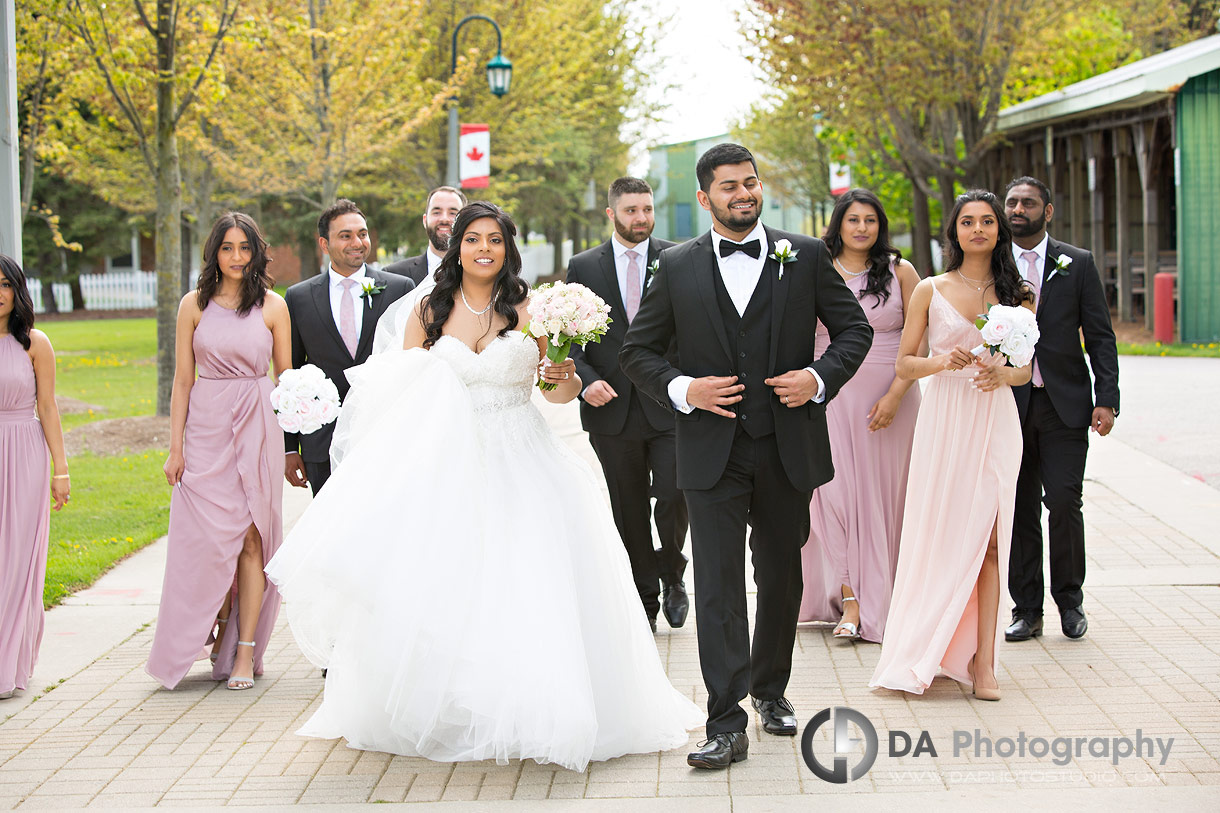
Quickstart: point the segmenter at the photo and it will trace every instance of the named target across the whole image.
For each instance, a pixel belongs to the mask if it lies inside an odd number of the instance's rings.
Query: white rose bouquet
[[[1002,353],[1010,366],[1019,367],[1029,364],[1033,357],[1036,344],[1040,336],[1035,314],[1027,308],[1016,306],[992,305],[986,313],[979,316],[975,323],[982,335],[983,343],[973,349],[973,355],[980,355],[987,349],[993,354]]]
[[[546,358],[554,364],[567,360],[572,344],[586,345],[590,341],[599,342],[611,323],[609,305],[585,286],[577,283],[557,282],[540,286],[531,292],[528,308],[530,320],[522,330],[533,337],[547,339]],[[540,381],[538,386],[544,390],[553,390],[557,385]]]
[[[290,433],[311,433],[336,420],[339,413],[339,397],[336,387],[316,365],[306,364],[302,368],[287,370],[280,375],[278,384],[270,394],[270,401],[281,429]]]

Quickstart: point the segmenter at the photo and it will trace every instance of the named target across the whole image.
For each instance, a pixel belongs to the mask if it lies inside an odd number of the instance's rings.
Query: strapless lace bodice
[[[515,330],[502,337],[495,338],[481,353],[475,353],[461,340],[451,336],[442,336],[429,351],[446,362],[469,391],[474,411],[478,414],[501,411],[529,404],[534,384],[534,369],[539,360],[538,347],[534,340]]]

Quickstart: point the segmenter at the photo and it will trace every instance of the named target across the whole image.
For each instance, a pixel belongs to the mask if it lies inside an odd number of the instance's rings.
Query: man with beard
[[[297,369],[310,362],[320,368],[335,385],[342,400],[350,387],[343,372],[367,360],[372,350],[374,327],[389,305],[415,288],[409,278],[370,269],[364,264],[370,249],[368,228],[362,212],[351,200],[339,199],[322,213],[318,221],[319,247],[331,258],[327,272],[291,286],[285,296],[291,320],[292,368]],[[330,476],[330,446],[334,423],[308,434],[285,433],[286,452],[285,477],[292,486],[310,486],[315,496]]]
[[[1043,501],[1049,511],[1049,553],[1052,597],[1060,610],[1062,634],[1073,640],[1083,637],[1087,629],[1082,588],[1085,572],[1084,528],[1081,497],[1090,428],[1102,437],[1110,432],[1119,411],[1118,364],[1116,342],[1100,278],[1091,252],[1049,238],[1047,227],[1055,214],[1050,190],[1042,181],[1024,175],[1007,184],[1004,208],[1012,227],[1014,255],[1019,269],[1035,292],[1040,337],[1034,353],[1032,383],[1013,389],[1022,421],[1024,447],[1017,488],[1008,585],[1015,605],[1012,624],[1006,629],[1006,641],[1024,641],[1042,635],[1044,590],[1041,515]],[[1087,366],[1081,348],[1081,332],[1088,357]]]
[[[458,189],[446,185],[433,189],[428,195],[425,212],[422,219],[429,243],[426,252],[388,265],[382,271],[410,277],[417,287],[421,286],[426,278],[433,281],[433,276],[447,250],[452,226],[458,212],[467,202],[466,196]]]
[[[682,553],[688,528],[686,502],[677,486],[673,411],[642,397],[619,367],[618,355],[629,324],[636,314],[660,251],[674,244],[650,237],[655,225],[652,190],[644,180],[624,176],[610,184],[606,214],[614,229],[611,238],[601,245],[570,258],[566,281],[586,285],[611,306],[612,323],[600,343],[572,347],[571,356],[585,388],[580,396],[582,424],[601,463],[610,494],[613,516],[630,561],[633,577],[653,632],[661,608],[670,627],[677,628],[684,625],[690,604],[683,580],[687,559]],[[650,514],[657,530],[661,548],[654,550]],[[655,511],[649,498],[656,498]]]
[[[784,695],[789,681],[802,588],[801,549],[809,534],[812,490],[833,478],[825,405],[856,371],[871,346],[872,330],[856,297],[839,276],[822,240],[766,228],[759,220],[763,205],[762,187],[752,153],[735,143],[710,148],[696,163],[699,204],[711,213],[711,231],[661,253],[657,270],[626,337],[620,359],[623,370],[644,394],[675,411],[678,484],[687,498],[692,536],[697,633],[702,673],[708,692],[707,740],[688,756],[689,766],[720,770],[747,757],[749,716],[739,704],[749,694],[766,733],[793,737],[797,731],[796,711]],[[758,598],[751,647],[745,578],[747,525]],[[815,333],[820,321],[832,339],[823,354],[814,359]]]

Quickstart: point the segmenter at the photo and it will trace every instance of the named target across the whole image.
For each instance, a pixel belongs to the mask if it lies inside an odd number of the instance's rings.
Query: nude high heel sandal
[[[244,690],[251,689],[255,686],[253,678],[233,677],[231,675],[225,687],[230,690]],[[256,645],[254,641],[244,642],[246,641],[238,641],[237,646],[248,646],[252,648]]]

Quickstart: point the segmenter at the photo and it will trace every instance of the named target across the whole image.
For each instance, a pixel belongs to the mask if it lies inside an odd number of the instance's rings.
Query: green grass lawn
[[[88,586],[120,559],[166,533],[170,492],[161,469],[167,452],[160,450],[113,456],[78,455],[69,459],[74,497],[66,508],[52,515],[44,604],[51,607],[71,592]],[[156,333],[154,318],[44,322],[37,326],[48,334],[57,354],[57,394],[98,406],[102,410],[61,416],[65,431],[97,420],[154,414]]]
[[[1170,356],[1208,357],[1220,358],[1220,343],[1182,343],[1164,344],[1160,342],[1142,343],[1133,343],[1119,342],[1118,347],[1119,355]]]

